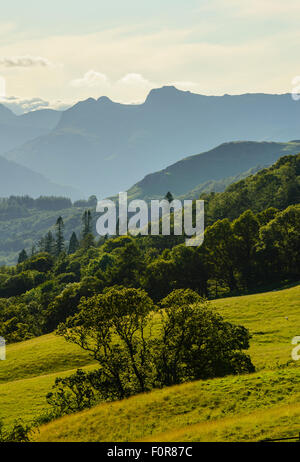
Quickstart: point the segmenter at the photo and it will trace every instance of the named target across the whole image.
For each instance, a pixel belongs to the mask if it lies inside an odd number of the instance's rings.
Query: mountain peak
[[[110,104],[114,102],[109,98],[110,97],[105,96],[102,96],[98,98],[97,102],[99,103]]]
[[[151,90],[148,95],[145,102],[147,103],[150,102],[163,99],[165,101],[170,101],[178,96],[181,97],[187,94],[191,94],[191,92],[189,91],[183,91],[178,89],[174,86],[171,85],[167,86],[167,85],[162,87],[154,89]]]

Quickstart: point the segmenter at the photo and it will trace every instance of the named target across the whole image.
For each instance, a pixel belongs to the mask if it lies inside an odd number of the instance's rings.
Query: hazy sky
[[[179,88],[205,94],[257,92],[281,93],[291,91],[293,78],[300,74],[299,52],[300,46],[300,0],[159,0],[53,0],[46,2],[35,0],[11,0],[1,5],[0,24],[0,93],[4,91],[3,78],[6,83],[6,95],[11,103],[21,104],[24,108],[39,107],[48,102],[59,107],[90,96],[95,97],[106,95],[116,101],[129,102],[143,101],[151,88],[173,83]]]

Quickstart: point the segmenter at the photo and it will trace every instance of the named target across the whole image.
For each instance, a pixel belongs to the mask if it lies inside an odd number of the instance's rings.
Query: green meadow
[[[299,364],[291,360],[291,339],[300,333],[300,285],[294,287],[265,293],[220,299],[211,302],[211,306],[227,320],[248,327],[252,335],[249,353],[256,368],[256,373],[194,382],[163,389],[140,395],[118,402],[102,404],[84,412],[64,417],[41,427],[39,433],[35,433],[34,439],[44,441],[138,441],[142,440],[165,441],[203,441],[258,440],[263,438],[296,435],[300,428],[299,420],[300,408],[299,404],[300,384]],[[20,417],[26,423],[31,422],[47,408],[45,397],[57,376],[66,376],[78,368],[91,368],[96,367],[88,355],[77,346],[69,344],[61,338],[51,334],[7,346],[7,360],[0,362],[0,397],[1,401],[0,416],[8,426]]]

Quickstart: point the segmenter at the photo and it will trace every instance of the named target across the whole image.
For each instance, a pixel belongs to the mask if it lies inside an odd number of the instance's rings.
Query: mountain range
[[[9,109],[2,104],[0,104],[0,155],[1,155],[8,151],[18,147],[30,140],[49,133],[57,124],[61,116],[62,112],[49,109],[37,110],[21,115],[16,115]]]
[[[187,156],[205,151],[197,172],[191,173],[192,180],[189,191],[201,183],[239,174],[258,165],[270,164],[282,155],[283,146],[265,142],[254,156],[255,147],[241,150],[242,145],[223,145],[228,142],[241,140],[286,142],[299,137],[300,104],[293,100],[290,95],[252,94],[213,96],[205,96],[167,86],[150,92],[143,104],[118,104],[105,97],[82,101],[60,114],[51,114],[52,129],[50,120],[43,126],[32,123],[46,114],[28,114],[23,118],[35,128],[27,131],[28,140],[6,151],[5,157],[45,176],[52,182],[69,185],[83,192],[84,197],[94,194],[101,198],[126,190],[143,178],[143,186],[149,181],[149,174],[170,167],[172,172],[183,165],[193,165],[189,159],[176,166],[176,162]],[[176,185],[174,173],[165,184],[166,175],[160,173],[154,180],[162,183],[157,190],[159,194],[169,189],[179,194],[186,193],[186,185]],[[222,163],[223,150],[233,149],[232,156],[228,155]],[[217,165],[209,156],[214,153],[220,156]],[[33,130],[46,131],[32,137]],[[218,152],[212,149],[221,144]]]

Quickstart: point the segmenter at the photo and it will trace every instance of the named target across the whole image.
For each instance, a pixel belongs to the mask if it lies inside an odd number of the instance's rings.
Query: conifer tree
[[[91,234],[92,230],[91,228],[92,220],[91,210],[86,210],[83,215],[82,218],[83,227],[82,230],[82,237],[84,238],[89,234]]]
[[[18,262],[19,264],[27,260],[28,258],[28,256],[25,249],[23,249],[20,253],[18,258]]]
[[[94,237],[92,233],[92,215],[90,210],[86,210],[83,215],[82,218],[82,225],[83,223],[82,232],[82,236],[80,244],[82,248],[87,249],[95,245],[94,238]]]
[[[57,219],[56,226],[56,254],[57,256],[61,254],[63,252],[64,248],[64,236],[63,232],[64,228],[64,223],[62,218],[61,216]]]
[[[75,232],[73,232],[71,236],[69,244],[68,253],[69,255],[74,253],[78,250],[79,246],[79,242],[77,238],[77,236]]]
[[[44,251],[50,254],[56,253],[55,252],[55,240],[51,231],[50,231],[46,234],[44,242]]]
[[[173,200],[173,196],[171,192],[169,191],[168,191],[165,197],[166,201],[167,199],[170,204]]]

